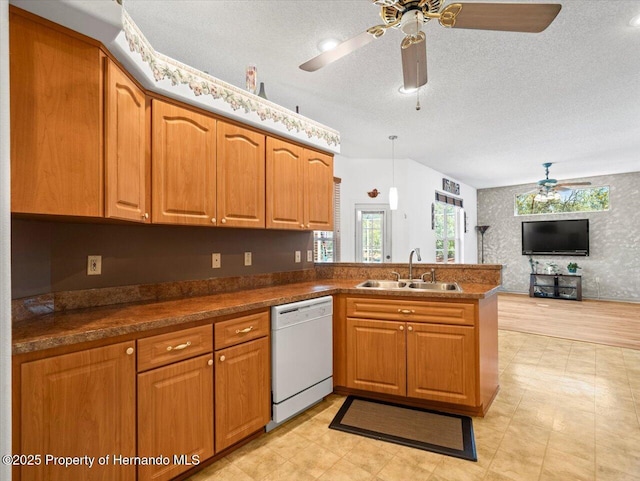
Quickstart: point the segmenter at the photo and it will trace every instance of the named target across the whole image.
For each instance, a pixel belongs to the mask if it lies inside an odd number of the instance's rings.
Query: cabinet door
[[[265,228],[265,135],[240,127],[222,122],[217,123],[217,218],[220,225],[232,227],[244,227]]]
[[[268,137],[267,141],[266,164],[266,213],[267,217],[266,224],[267,228],[286,229],[294,229],[299,230],[304,228],[304,215],[303,202],[304,196],[303,151],[301,147],[283,141]]]
[[[216,351],[215,410],[215,447],[218,452],[232,445],[265,426],[270,421],[270,396],[271,392],[270,375],[269,338],[265,337],[229,348]]]
[[[149,193],[150,171],[146,148],[147,134],[145,94],[111,61],[106,59],[105,156],[105,180],[106,190],[105,217],[117,218],[141,222],[149,222]]]
[[[472,406],[476,406],[476,377],[474,368],[476,356],[475,329],[471,327],[410,323],[407,327],[407,396],[412,397]]]
[[[11,196],[12,212],[102,217],[104,212],[103,199],[103,79],[101,69],[102,55],[98,47],[56,29],[31,20],[12,9],[9,20],[10,52]]]
[[[216,171],[215,160],[216,148],[215,119],[159,100],[152,101],[152,191],[153,203],[152,218],[154,223],[201,225],[216,225]]]
[[[316,152],[305,148],[304,153],[304,180],[305,188],[304,211],[304,223],[306,229],[328,231],[333,230],[333,192],[334,188],[333,179],[333,157],[329,155]]]
[[[21,448],[23,454],[50,454],[56,456],[94,457],[119,455],[129,457],[136,455],[135,425],[135,357],[133,353],[134,341],[25,363],[21,367]],[[62,481],[72,479],[91,481],[122,481],[135,479],[135,466],[116,465],[112,462],[102,466],[95,462],[91,468],[85,465],[66,468],[45,462],[37,466],[26,466],[22,468],[21,481],[38,480]]]
[[[346,338],[347,346],[347,387],[371,391],[405,396],[406,392],[406,347],[405,322],[364,320],[348,318]]]
[[[169,457],[170,463],[165,465],[138,466],[139,481],[146,480],[162,481],[171,479],[214,454],[213,441],[213,382],[212,353],[166,366],[138,375],[138,455],[142,457],[156,457],[161,455]]]

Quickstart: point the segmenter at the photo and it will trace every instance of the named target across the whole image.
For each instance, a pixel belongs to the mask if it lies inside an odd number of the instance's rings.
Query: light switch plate
[[[296,263],[300,263],[301,261],[301,251],[295,251],[295,261]]]
[[[313,250],[307,250],[307,262],[313,262]]]
[[[247,266],[251,266],[252,264],[252,253],[250,252],[245,252],[244,255],[244,265]]]
[[[89,255],[87,259],[87,275],[101,275],[101,255]]]
[[[211,260],[211,267],[214,268],[220,268],[221,266],[221,254],[219,253],[212,253]]]

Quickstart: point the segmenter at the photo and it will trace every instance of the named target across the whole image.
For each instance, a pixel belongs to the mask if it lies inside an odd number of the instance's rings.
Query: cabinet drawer
[[[215,348],[216,350],[268,335],[269,331],[269,311],[263,311],[261,312],[247,315],[228,320],[215,323]]]
[[[182,330],[138,340],[138,371],[143,371],[193,357],[199,355],[212,352],[213,334],[211,325],[204,326]]]
[[[347,317],[371,319],[396,320],[445,324],[468,325],[474,325],[474,315],[475,309],[473,304],[469,303],[435,302],[426,301],[378,299],[370,298],[347,298]]]

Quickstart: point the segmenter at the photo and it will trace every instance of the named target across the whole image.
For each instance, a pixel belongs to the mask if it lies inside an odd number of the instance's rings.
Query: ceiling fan
[[[549,169],[553,163],[543,163],[542,165],[545,169],[545,178],[538,181],[538,188],[527,193],[531,193],[538,192],[534,198],[534,201],[541,202],[545,202],[551,200],[559,200],[560,196],[559,192],[564,191],[571,190],[572,187],[578,186],[591,185],[591,182],[561,182],[555,179],[549,177]]]
[[[341,43],[331,50],[322,53],[299,66],[303,70],[313,72],[347,55],[380,37],[390,28],[400,29],[405,35],[401,45],[404,86],[406,90],[418,88],[427,83],[426,48],[425,34],[422,30],[423,25],[431,19],[437,19],[440,25],[449,28],[456,28],[524,32],[536,33],[542,31],[555,19],[562,6],[557,4],[476,3],[452,3],[443,8],[441,4],[442,0],[371,0],[374,4],[381,7],[382,24],[371,27],[364,32]]]

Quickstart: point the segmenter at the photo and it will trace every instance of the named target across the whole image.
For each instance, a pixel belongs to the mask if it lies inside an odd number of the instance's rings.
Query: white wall
[[[9,60],[8,37],[8,0],[0,0],[0,455],[6,455],[11,453],[11,336],[10,236],[10,156],[9,133]],[[11,467],[0,462],[0,479],[11,480]]]
[[[435,242],[434,233],[431,229],[431,205],[435,199],[435,191],[442,191],[442,177],[458,181],[410,159],[396,159],[395,182],[399,192],[399,201],[398,210],[392,212],[392,262],[408,263],[410,250],[418,246],[421,250],[423,263],[435,263]],[[392,182],[392,159],[355,159],[342,156],[335,156],[334,175],[342,179],[341,190],[341,262],[355,262],[355,204],[388,204],[388,192]],[[477,214],[477,194],[475,188],[461,183],[461,196],[468,219],[468,231],[464,236],[464,263],[477,263],[477,242],[475,229]],[[376,198],[370,198],[367,193],[375,188],[382,193]]]

